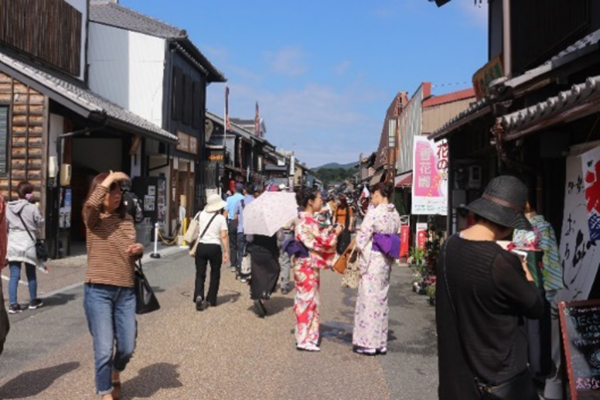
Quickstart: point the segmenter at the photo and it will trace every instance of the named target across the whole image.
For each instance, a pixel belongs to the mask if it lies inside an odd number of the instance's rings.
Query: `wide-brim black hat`
[[[528,192],[527,188],[523,182],[514,176],[499,176],[491,181],[486,188],[482,197],[469,204],[466,209],[486,219],[499,225],[515,229],[524,230],[532,230],[532,227],[525,215],[525,210],[528,197]]]

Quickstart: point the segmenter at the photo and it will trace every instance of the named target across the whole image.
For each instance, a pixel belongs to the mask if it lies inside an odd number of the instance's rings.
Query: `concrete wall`
[[[89,85],[92,90],[125,108],[135,113],[159,126],[163,127],[163,95],[165,52],[166,40],[96,23],[90,21],[89,62]]]

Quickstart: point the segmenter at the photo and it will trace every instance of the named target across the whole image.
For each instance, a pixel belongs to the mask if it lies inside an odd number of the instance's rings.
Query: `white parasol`
[[[278,230],[292,221],[298,214],[298,207],[296,201],[295,193],[277,192],[265,192],[245,207],[243,216],[244,226],[244,234],[249,235],[256,235],[273,236]]]

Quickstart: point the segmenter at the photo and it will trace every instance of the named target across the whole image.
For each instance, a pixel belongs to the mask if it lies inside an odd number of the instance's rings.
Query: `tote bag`
[[[141,261],[137,262],[135,270],[135,281],[136,307],[136,314],[146,314],[160,309],[160,306],[151,286],[143,272]]]

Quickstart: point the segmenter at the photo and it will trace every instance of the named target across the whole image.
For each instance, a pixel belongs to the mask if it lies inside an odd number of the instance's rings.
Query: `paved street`
[[[224,267],[218,307],[202,312],[195,312],[191,295],[194,272],[193,264],[187,253],[169,249],[161,260],[145,263],[147,274],[156,291],[163,309],[151,314],[138,317],[139,332],[136,353],[123,376],[123,398],[210,399],[394,399],[431,400],[436,398],[437,385],[434,310],[426,302],[426,298],[410,292],[410,272],[404,267],[394,271],[390,300],[391,307],[389,352],[387,356],[371,357],[358,356],[350,352],[355,291],[340,288],[341,277],[329,271],[323,274],[322,295],[322,352],[317,354],[297,352],[294,347],[293,324],[293,292],[286,296],[276,294],[267,305],[271,315],[262,321],[254,315],[247,287],[235,280],[233,274]],[[5,352],[0,358],[0,399],[94,399],[92,346],[83,312],[81,278],[85,268],[81,260],[54,266],[50,274],[40,279],[40,293],[48,293],[46,284],[53,288],[42,309],[11,316],[12,328],[7,341]],[[20,285],[20,291],[26,300],[26,286]],[[58,287],[62,281],[67,290],[61,292]],[[7,282],[3,280],[5,297],[7,293]]]

